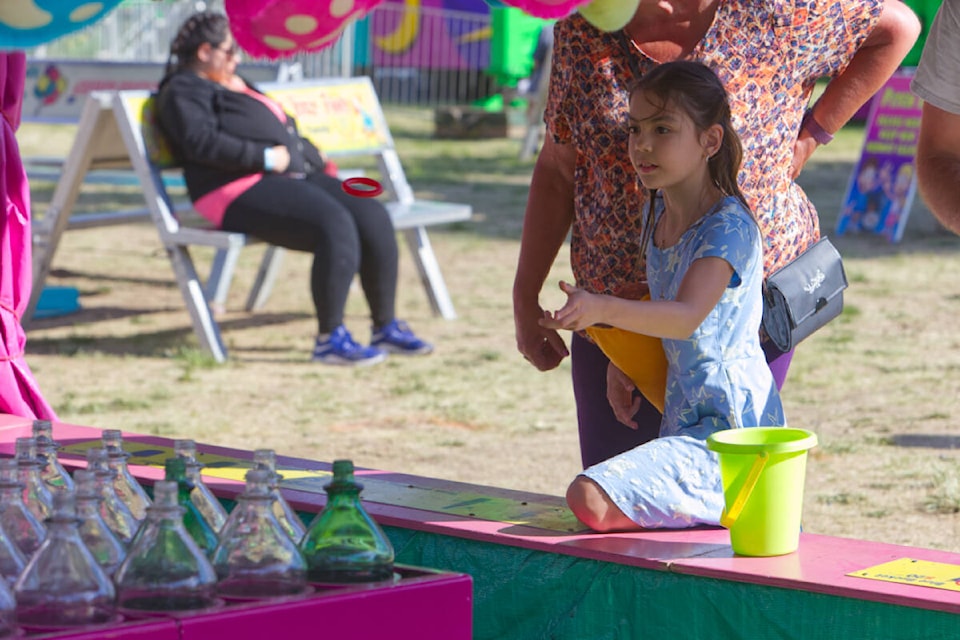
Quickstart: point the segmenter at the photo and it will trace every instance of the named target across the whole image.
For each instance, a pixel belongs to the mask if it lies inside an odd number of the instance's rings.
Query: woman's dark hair
[[[749,211],[749,207],[737,181],[743,154],[741,141],[732,125],[730,107],[727,92],[716,74],[707,66],[699,62],[684,60],[678,60],[659,65],[639,78],[630,91],[631,98],[639,91],[643,91],[646,98],[662,110],[669,104],[680,109],[689,116],[698,130],[703,131],[714,125],[720,125],[724,131],[720,148],[707,162],[711,178],[723,194],[738,198]],[[651,193],[651,206],[655,195]]]
[[[227,16],[222,13],[211,11],[203,11],[193,15],[184,22],[170,46],[170,53],[165,71],[165,78],[178,71],[194,63],[197,59],[197,53],[200,47],[206,42],[217,48],[226,41],[230,30]]]

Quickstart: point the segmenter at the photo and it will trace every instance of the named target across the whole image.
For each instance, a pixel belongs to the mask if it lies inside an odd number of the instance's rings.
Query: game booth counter
[[[134,636],[158,640],[165,635],[134,635],[135,630],[176,629],[183,639],[229,628],[233,639],[261,637],[265,629],[349,630],[350,637],[417,638],[632,638],[637,636],[683,638],[910,638],[955,637],[960,622],[960,554],[805,533],[796,552],[776,557],[743,557],[733,554],[728,530],[715,528],[598,534],[583,529],[561,498],[370,469],[357,469],[365,506],[391,539],[400,567],[410,567],[406,576],[390,586],[366,585],[308,597],[232,606],[216,614],[185,614],[173,620],[123,623]],[[330,479],[331,462],[277,456],[283,495],[307,523],[325,504],[324,486]],[[229,509],[242,489],[244,472],[251,466],[252,452],[197,443],[205,481]],[[173,455],[173,439],[124,432],[131,472],[147,486],[163,476],[163,460]],[[86,449],[100,444],[100,428],[54,422],[53,437],[61,444],[60,459],[67,468],[83,466]],[[12,455],[16,438],[31,435],[32,420],[0,415],[0,451]],[[64,635],[59,637],[105,637],[101,635]]]

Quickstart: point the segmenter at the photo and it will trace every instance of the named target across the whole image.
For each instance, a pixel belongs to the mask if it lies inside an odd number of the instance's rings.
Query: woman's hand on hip
[[[801,131],[800,135],[794,145],[794,152],[791,165],[791,179],[794,180],[799,176],[803,168],[814,152],[819,145],[814,138],[804,131]]]

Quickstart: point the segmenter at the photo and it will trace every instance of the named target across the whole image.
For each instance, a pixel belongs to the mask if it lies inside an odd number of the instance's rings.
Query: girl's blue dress
[[[705,440],[714,431],[742,427],[786,425],[780,398],[759,342],[759,330],[762,314],[763,259],[759,227],[737,198],[725,197],[712,210],[686,230],[676,245],[659,250],[651,240],[646,248],[648,277],[652,300],[674,300],[684,276],[695,259],[717,256],[727,261],[735,271],[719,303],[688,339],[663,339],[668,368],[664,415],[659,438],[590,468],[582,473],[597,482],[624,513],[644,528],[680,528],[703,524],[718,524],[724,504],[717,455],[707,449]],[[663,211],[661,200],[654,220],[658,222]]]

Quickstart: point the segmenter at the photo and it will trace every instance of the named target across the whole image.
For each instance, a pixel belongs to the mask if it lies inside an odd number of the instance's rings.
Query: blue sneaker
[[[393,320],[386,326],[374,331],[371,340],[371,347],[375,347],[390,353],[412,355],[427,354],[433,352],[433,345],[420,339],[413,333],[405,322]]]
[[[353,366],[362,366],[376,364],[386,359],[387,355],[384,351],[373,346],[365,347],[355,342],[347,329],[341,325],[334,330],[326,340],[317,339],[312,356],[313,361],[327,364]]]

